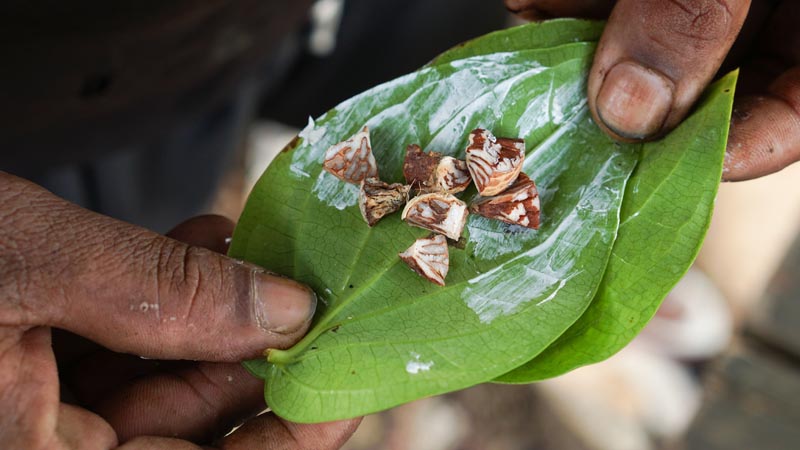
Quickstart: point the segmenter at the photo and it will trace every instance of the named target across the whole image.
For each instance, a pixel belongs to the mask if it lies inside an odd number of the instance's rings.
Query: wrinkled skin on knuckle
[[[0,325],[25,325],[33,323],[42,299],[42,292],[38,289],[41,283],[38,274],[41,269],[52,265],[43,237],[53,228],[48,221],[43,221],[43,213],[37,205],[53,206],[49,193],[28,182],[5,174],[0,174]]]
[[[253,268],[246,264],[239,264],[203,248],[192,246],[173,240],[159,237],[153,245],[159,247],[153,254],[158,255],[152,263],[155,267],[154,290],[149,301],[157,305],[160,332],[172,333],[176,339],[193,341],[223,339],[222,330],[230,330],[231,324],[241,324],[237,328],[244,333],[255,326],[252,310],[253,306]],[[186,328],[199,330],[197,334],[185,333]]]
[[[672,28],[676,34],[689,37],[699,50],[706,45],[713,45],[717,42],[725,40],[731,32],[733,20],[728,0],[673,0],[663,1],[656,1],[672,11],[665,11],[666,24]]]
[[[0,323],[15,321],[21,324],[41,323],[46,317],[57,317],[59,311],[69,307],[69,301],[89,292],[88,285],[94,288],[97,280],[105,280],[109,286],[114,275],[108,262],[119,248],[118,242],[126,240],[116,234],[112,222],[67,202],[33,183],[5,174],[0,174],[0,298]],[[15,309],[16,316],[3,318],[10,308]],[[100,258],[108,252],[111,258]]]
[[[661,67],[673,80],[681,77],[686,65],[659,61],[666,55],[677,60],[688,60],[707,65],[709,56],[718,59],[713,64],[718,64],[724,56],[724,52],[715,50],[729,46],[735,37],[735,23],[727,6],[715,0],[643,0],[636,3],[632,15],[639,23],[638,28],[645,39],[638,45],[634,44],[632,57],[656,67]]]
[[[144,296],[133,303],[140,301],[141,308],[156,312],[149,315],[154,321],[154,326],[159,327],[159,333],[169,333],[172,329],[173,339],[181,339],[179,330],[201,319],[194,310],[203,281],[197,264],[190,258],[191,248],[186,244],[159,236],[152,236],[137,243],[134,250],[128,256],[134,264],[143,264],[142,270],[148,285],[144,290]]]
[[[207,312],[208,304],[203,304],[203,298],[217,298],[221,293],[222,286],[218,276],[219,268],[213,267],[212,258],[208,258],[208,251],[173,240],[159,238],[156,266],[157,277],[156,298],[170,299],[168,303],[160,304],[166,314],[175,314],[180,322],[187,324],[203,319]]]

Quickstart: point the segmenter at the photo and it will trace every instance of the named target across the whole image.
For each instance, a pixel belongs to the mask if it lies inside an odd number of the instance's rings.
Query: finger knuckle
[[[155,300],[158,307],[172,309],[191,308],[195,302],[200,288],[201,278],[194,262],[190,260],[190,250],[188,245],[159,237],[155,241],[155,283],[156,289]],[[161,303],[161,299],[168,300]]]
[[[670,10],[668,14],[657,14],[653,17],[661,17],[664,21],[664,25],[675,34],[688,38],[688,43],[698,48],[702,48],[716,44],[729,38],[733,25],[733,17],[731,11],[730,0],[669,0],[662,4]],[[662,0],[655,0],[661,4]]]
[[[197,313],[204,314],[203,298],[215,298],[219,291],[215,285],[214,271],[208,270],[207,265],[202,262],[202,251],[195,247],[185,246],[180,253],[181,261],[177,263],[174,272],[175,288],[178,293],[178,297],[184,308],[184,317],[191,322]],[[204,293],[209,295],[204,297]]]
[[[224,301],[226,294],[226,270],[219,258],[208,250],[167,239],[162,239],[156,252],[156,279],[157,291],[155,303],[160,310],[163,323],[176,322],[183,325],[201,320],[208,320],[209,313],[216,308],[215,301]]]
[[[195,371],[189,373],[177,374],[195,395],[198,402],[198,408],[203,409],[202,414],[210,419],[210,421],[219,425],[223,425],[224,419],[224,415],[219,406],[221,404],[232,401],[231,395],[226,388],[229,387],[223,385],[207,372],[207,366],[200,364]]]

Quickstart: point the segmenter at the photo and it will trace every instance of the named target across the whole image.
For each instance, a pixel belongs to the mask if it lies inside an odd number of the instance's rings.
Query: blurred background
[[[215,1],[123,2],[110,6],[100,2],[10,2],[5,8],[7,21],[0,112],[0,149],[0,168],[29,178],[70,200],[97,211],[163,232],[187,217],[204,212],[238,218],[249,190],[277,152],[307,123],[341,101],[376,84],[416,69],[449,46],[516,22],[499,0],[401,0]],[[631,345],[609,360],[542,383],[524,386],[486,385],[419,401],[366,418],[346,450],[507,450],[794,449],[800,441],[800,331],[800,244],[796,243],[800,226],[800,164],[763,179],[721,186],[711,230],[695,266],[668,297],[650,325]]]

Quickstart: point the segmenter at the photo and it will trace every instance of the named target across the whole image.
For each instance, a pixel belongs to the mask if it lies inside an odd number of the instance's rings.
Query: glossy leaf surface
[[[605,275],[604,289],[612,287],[606,268],[612,248],[625,250],[616,239],[623,194],[639,155],[638,147],[613,143],[592,122],[586,106],[585,78],[600,30],[598,23],[562,20],[494,33],[447,52],[419,71],[370,90],[343,103],[312,124],[271,165],[253,191],[236,230],[230,253],[311,285],[323,300],[308,337],[288,351],[270,351],[270,361],[252,361],[247,368],[266,380],[266,399],[275,412],[293,421],[314,422],[361,415],[429,395],[451,391],[503,376],[513,382],[536,378],[542,369],[514,371],[550,346],[589,309],[602,316],[614,313],[617,297],[600,294],[611,307],[592,300]],[[322,155],[328,146],[353,134],[365,124],[369,126],[381,176],[386,182],[400,181],[405,145],[418,142],[424,148],[463,158],[468,131],[481,126],[501,136],[524,137],[528,150],[524,170],[536,181],[541,195],[542,225],[539,231],[527,230],[475,216],[469,217],[463,246],[450,246],[451,266],[446,287],[438,287],[415,275],[396,256],[426,232],[402,223],[396,214],[368,229],[355,204],[357,189],[320,170]],[[675,273],[683,273],[701,240],[694,233],[677,243]],[[709,197],[680,199],[676,203],[684,211],[709,211],[714,189]],[[727,117],[715,109],[704,115],[706,123],[727,131]],[[572,364],[560,356],[543,364],[556,372]],[[718,170],[722,166],[709,157],[693,169]],[[674,164],[675,170],[655,170],[654,178],[686,170],[686,164]],[[630,211],[642,210],[639,217],[662,213],[632,202]],[[559,347],[572,353],[580,331]],[[655,157],[650,164],[656,168],[670,164]],[[640,182],[658,191],[659,180]],[[472,188],[461,197],[468,201],[475,194]],[[646,158],[636,175],[646,179],[643,169]],[[708,150],[721,156],[720,148]]]
[[[635,337],[652,317],[663,299],[686,272],[697,254],[710,223],[714,201],[722,174],[722,164],[737,75],[735,71],[711,86],[692,116],[661,141],[643,144],[640,161],[626,189],[618,234],[604,279],[592,304],[578,321],[543,353],[527,364],[496,380],[512,383],[524,383],[554,377],[581,366],[601,361],[619,351]]]

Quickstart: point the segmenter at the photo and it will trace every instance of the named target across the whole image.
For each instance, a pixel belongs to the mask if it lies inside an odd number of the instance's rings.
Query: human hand
[[[253,418],[227,437],[222,437],[231,427],[264,409],[262,383],[248,374],[237,361],[258,356],[265,347],[288,348],[307,331],[316,301],[311,291],[295,282],[265,273],[259,268],[232,260],[206,249],[223,250],[233,225],[225,219],[207,216],[184,223],[171,233],[174,238],[190,242],[195,247],[79,208],[22,179],[0,172],[0,411],[0,449],[108,449],[190,449],[219,437],[215,445],[225,449],[338,449],[356,428],[358,420],[311,425],[288,423],[270,413]],[[60,402],[60,390],[71,392],[84,408]],[[166,362],[157,360],[194,360],[202,362]],[[51,327],[70,331],[55,331],[51,348]],[[59,387],[59,373],[66,382]]]
[[[723,63],[724,70],[738,66],[742,68],[734,107],[723,176],[728,181],[748,180],[775,172],[800,159],[800,27],[800,2],[788,1],[749,0],[510,0],[505,0],[506,7],[529,19],[565,16],[600,18],[608,16],[608,23],[598,46],[588,82],[589,105],[596,122],[611,136],[621,140],[631,141],[654,138],[672,129],[682,120]]]

